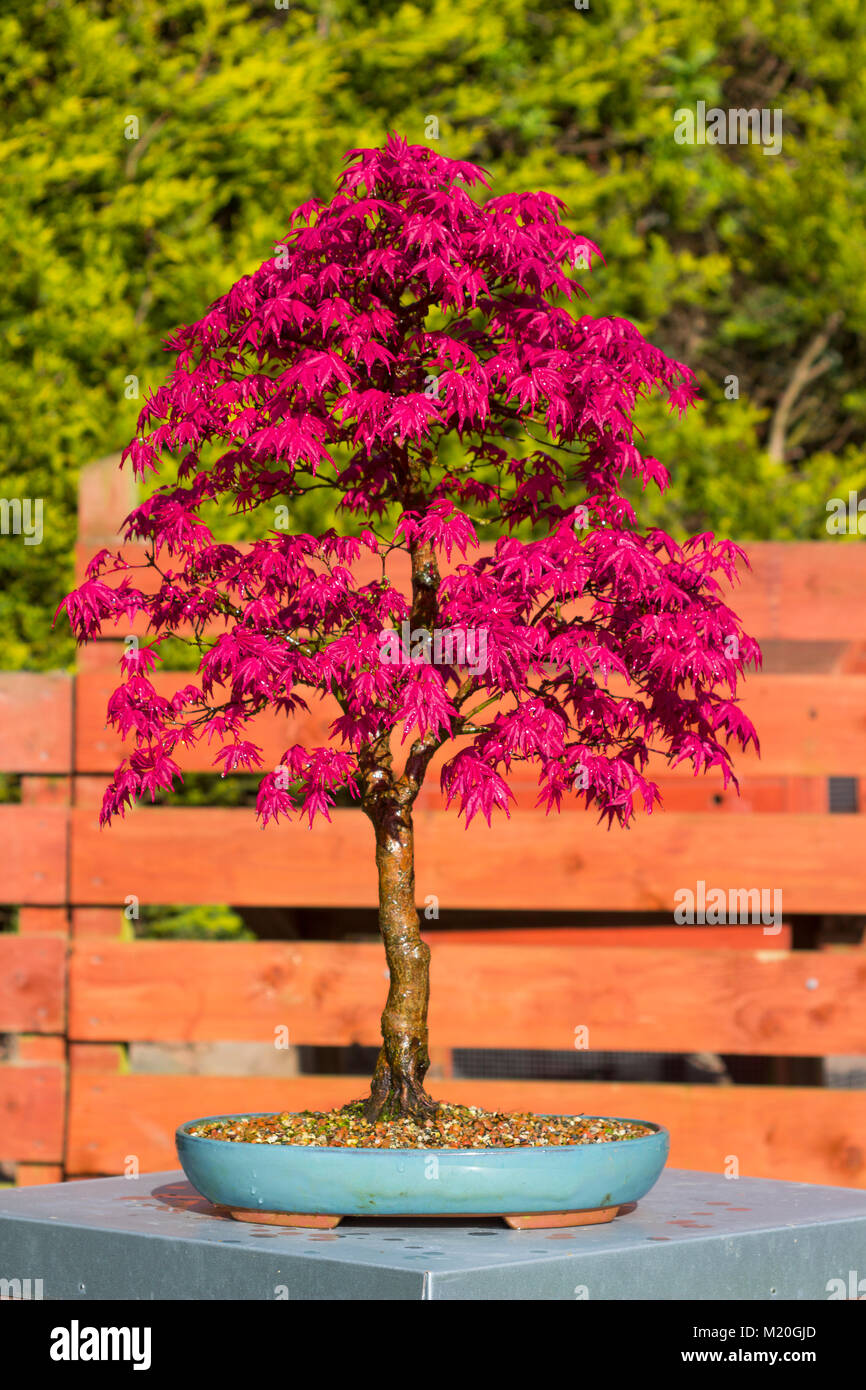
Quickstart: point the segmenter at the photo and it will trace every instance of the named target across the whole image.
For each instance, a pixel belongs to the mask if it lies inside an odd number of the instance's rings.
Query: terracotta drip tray
[[[586,1226],[610,1222],[616,1217],[635,1210],[638,1203],[632,1202],[614,1206],[589,1210],[529,1213],[474,1213],[470,1214],[442,1213],[429,1213],[430,1219],[454,1219],[456,1215],[467,1221],[500,1217],[511,1229],[543,1229]],[[333,1229],[344,1219],[341,1215],[273,1212],[232,1207],[217,1206],[217,1210],[243,1222],[299,1228]]]

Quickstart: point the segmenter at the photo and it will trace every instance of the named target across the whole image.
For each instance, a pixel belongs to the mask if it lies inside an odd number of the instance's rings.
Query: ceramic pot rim
[[[499,1155],[516,1152],[524,1155],[526,1151],[559,1152],[576,1152],[597,1147],[592,1144],[582,1143],[566,1145],[508,1145],[468,1147],[430,1146],[379,1148],[371,1146],[264,1144],[246,1141],[216,1139],[201,1135],[193,1135],[188,1132],[191,1127],[219,1120],[263,1118],[283,1113],[298,1114],[304,1112],[233,1112],[190,1120],[177,1127],[175,1133],[176,1139],[198,1144],[224,1146],[228,1144],[240,1151],[247,1149],[260,1153],[264,1149],[289,1149],[317,1154],[326,1153],[380,1155],[391,1158],[408,1153],[471,1155],[476,1158],[486,1155]],[[670,1137],[667,1128],[654,1122],[632,1118],[588,1115],[562,1115],[538,1114],[537,1119],[603,1119],[621,1123],[640,1124],[651,1129],[653,1133],[609,1142],[615,1147],[642,1143],[660,1136]]]

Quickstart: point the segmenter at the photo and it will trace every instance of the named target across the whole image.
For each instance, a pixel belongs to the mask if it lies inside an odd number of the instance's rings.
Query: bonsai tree
[[[583,292],[567,270],[590,266],[599,249],[563,224],[563,202],[542,191],[481,200],[469,191],[487,183],[481,169],[390,137],[384,147],[352,151],[333,199],[300,206],[274,255],[167,342],[178,357],[171,378],[148,399],[124,456],[141,478],[173,455],[178,471],[126,518],[124,537],[143,541],[150,582],[139,587],[124,554],[101,551],[63,604],[79,641],[143,614],[153,640],[121,657],[123,680],[109,701],[109,721],[135,744],[105,792],[102,822],[182,778],[178,758],[195,740],[209,739],[224,771],[262,769],[257,805],[262,824],[282,816],[327,817],[338,789],[348,789],[372,823],[379,885],[379,919],[390,975],[379,1054],[365,1111],[368,1119],[431,1115],[437,1108],[425,1090],[429,949],[419,934],[413,867],[413,807],[433,757],[442,750],[441,787],[466,820],[509,808],[512,770],[531,763],[548,813],[572,795],[621,826],[661,801],[647,768],[651,752],[732,778],[729,743],[745,746],[756,734],[735,701],[737,677],[761,653],[720,597],[744,553],[706,533],[679,545],[658,529],[642,533],[624,487],[630,479],[664,488],[668,475],[636,445],[633,414],[639,398],[659,390],[680,413],[696,398],[695,378],[623,320],[575,316],[566,306]],[[264,710],[295,712],[329,696],[338,706],[325,746],[287,746],[277,767],[267,771],[247,724]],[[347,522],[346,533],[290,534],[275,524],[277,506],[290,511],[312,489],[327,489]],[[163,699],[148,679],[168,636],[181,636],[198,650],[197,678]],[[260,517],[258,536],[247,545],[219,543],[200,513],[214,504]]]

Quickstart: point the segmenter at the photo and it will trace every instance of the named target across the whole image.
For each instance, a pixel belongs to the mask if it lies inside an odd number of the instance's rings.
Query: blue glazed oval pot
[[[182,1124],[176,1132],[177,1151],[186,1176],[197,1191],[214,1204],[255,1211],[351,1216],[497,1215],[609,1208],[639,1200],[653,1187],[664,1167],[670,1147],[668,1130],[644,1121],[625,1121],[649,1125],[653,1133],[629,1140],[550,1147],[382,1149],[307,1146],[227,1141],[190,1135],[189,1129],[211,1121],[239,1116],[210,1116]]]

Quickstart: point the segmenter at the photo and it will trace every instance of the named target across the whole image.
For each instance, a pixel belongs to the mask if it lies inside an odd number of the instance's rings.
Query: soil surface
[[[274,1143],[305,1146],[377,1148],[484,1148],[570,1145],[613,1142],[643,1137],[656,1132],[648,1126],[590,1116],[562,1117],[520,1113],[498,1113],[467,1106],[440,1104],[434,1117],[420,1122],[407,1117],[371,1123],[363,1117],[363,1101],[358,1101],[329,1112],[282,1113],[259,1117],[236,1116],[201,1124],[188,1131],[191,1135],[232,1142]]]

